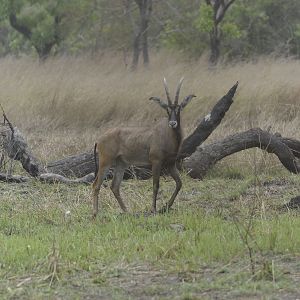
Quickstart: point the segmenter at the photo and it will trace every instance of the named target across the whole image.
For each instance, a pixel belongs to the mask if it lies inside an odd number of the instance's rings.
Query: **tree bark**
[[[192,134],[183,141],[180,151],[178,155],[178,159],[180,160],[191,155],[191,154],[195,152],[196,148],[204,142],[216,128],[220,123],[233,102],[233,98],[235,94],[236,90],[238,86],[238,81],[216,104],[213,108],[211,112],[207,114],[196,128]]]
[[[265,150],[270,153],[275,154],[286,169],[291,172],[297,174],[300,172],[300,163],[293,153],[295,153],[295,149],[293,150],[289,148],[288,144],[290,144],[291,139],[286,139],[270,133],[259,128],[254,128],[247,131],[231,135],[220,141],[218,141],[202,147],[198,147],[197,151],[192,154],[188,159],[184,161],[184,168],[188,169],[190,177],[202,179],[213,166],[220,160],[225,157],[240,151],[255,147]],[[296,140],[294,143],[299,146],[300,142]]]
[[[142,20],[142,41],[143,61],[145,67],[146,65],[146,68],[149,64],[149,60],[148,41],[148,32],[150,19],[152,11],[152,0],[145,0],[145,8],[143,12]]]
[[[133,44],[133,58],[131,68],[133,70],[137,69],[140,53],[142,49],[143,54],[143,58],[144,66],[148,66],[149,62],[148,41],[148,31],[149,23],[152,11],[152,0],[135,0],[136,3],[139,9],[140,19],[140,23],[139,27],[136,31],[135,29],[135,34]]]
[[[213,29],[210,34],[210,47],[211,51],[209,60],[212,65],[218,64],[216,63],[218,62],[220,55],[220,39],[218,26],[219,25],[215,24]]]
[[[131,68],[132,71],[136,70],[136,69],[138,65],[140,50],[140,32],[139,32],[135,35],[133,45],[133,58]]]
[[[213,65],[217,64],[220,54],[220,50],[221,40],[219,26],[224,17],[226,12],[229,8],[235,1],[236,0],[206,0],[206,4],[212,7],[213,11],[213,27],[210,33],[210,63]]]

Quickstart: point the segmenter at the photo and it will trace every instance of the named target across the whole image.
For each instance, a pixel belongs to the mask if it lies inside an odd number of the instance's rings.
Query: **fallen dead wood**
[[[289,202],[285,204],[282,208],[287,209],[300,209],[300,196],[295,196],[297,197],[292,198]]]
[[[27,182],[32,178],[25,176],[15,175],[11,175],[2,173],[0,173],[0,181],[2,181],[10,183],[18,183]]]
[[[22,166],[27,173],[31,176],[36,177],[40,174],[44,172],[44,169],[42,165],[38,160],[31,152],[23,136],[17,127],[13,127],[13,132],[10,125],[4,123],[0,127],[0,137],[1,141],[0,143],[0,147],[3,148],[8,157],[13,160],[17,160],[21,162]]]
[[[190,156],[191,154],[195,152],[196,148],[204,142],[216,128],[221,122],[223,118],[233,102],[233,98],[235,94],[236,90],[238,86],[238,81],[228,92],[228,93],[221,98],[213,108],[211,112],[207,114],[196,128],[193,133],[184,140],[181,147],[180,152],[178,155],[178,159],[183,159]]]
[[[80,178],[72,179],[67,178],[61,175],[50,173],[44,173],[39,176],[40,181],[47,183],[55,183],[74,184],[90,184],[94,179],[94,173],[91,173],[84,176]]]
[[[295,140],[283,138],[277,134],[272,134],[259,128],[254,128],[247,131],[231,135],[221,140],[198,148],[189,158],[184,161],[184,168],[189,169],[189,175],[194,178],[198,178],[202,179],[207,173],[207,171],[213,167],[218,161],[225,157],[240,151],[255,147],[265,150],[276,155],[285,168],[289,171],[296,174],[300,173],[300,163],[295,154],[299,157],[299,148],[300,142]],[[292,150],[289,146],[293,147]]]

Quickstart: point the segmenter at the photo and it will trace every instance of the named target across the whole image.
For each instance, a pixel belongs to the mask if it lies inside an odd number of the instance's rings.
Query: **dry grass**
[[[186,109],[183,115],[184,122],[188,131],[207,113],[218,99],[238,80],[240,84],[234,103],[220,126],[210,139],[216,139],[236,131],[258,126],[266,129],[272,125],[272,131],[279,131],[284,135],[299,138],[300,116],[299,104],[300,92],[300,62],[292,60],[276,60],[264,58],[254,63],[239,63],[234,65],[220,66],[212,70],[203,60],[187,62],[181,58],[163,53],[152,56],[152,62],[149,70],[141,69],[134,73],[127,70],[121,56],[108,54],[101,57],[88,58],[84,57],[75,58],[63,57],[48,60],[44,65],[29,58],[7,58],[0,60],[1,75],[0,86],[0,99],[12,121],[25,132],[34,150],[43,158],[55,157],[74,153],[90,148],[94,141],[106,128],[120,124],[134,125],[149,124],[164,114],[155,104],[149,103],[147,99],[154,95],[164,97],[162,79],[165,75],[173,92],[179,78],[184,74],[185,80],[181,96],[194,92],[198,97]]]

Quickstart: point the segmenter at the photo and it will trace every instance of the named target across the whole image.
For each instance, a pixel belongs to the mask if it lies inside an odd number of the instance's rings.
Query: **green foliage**
[[[58,38],[55,47],[56,52],[76,54],[82,52],[110,49],[127,51],[131,49],[134,33],[140,21],[137,7],[134,1],[82,0],[51,0],[17,0],[0,0],[0,54],[4,55],[10,52],[16,54],[24,52],[29,54],[38,46],[51,42],[54,38]],[[240,57],[244,58],[262,54],[274,53],[278,55],[291,55],[299,57],[300,53],[300,2],[296,0],[262,0],[258,1],[246,0],[236,0],[232,6],[228,9],[223,20],[219,25],[221,44],[221,53],[229,58]],[[174,0],[167,2],[154,2],[148,35],[150,48],[170,48],[185,52],[191,56],[199,56],[204,52],[209,50],[210,34],[214,28],[213,9],[203,1],[191,1]],[[19,33],[15,34],[8,21],[8,17],[11,12],[15,13],[20,23],[27,26],[33,32],[29,43]],[[61,19],[58,28],[55,27],[55,20],[57,16]],[[126,8],[126,2],[131,5]]]
[[[213,10],[211,6],[204,4],[203,6],[202,4],[199,10],[199,15],[197,19],[195,21],[195,26],[199,31],[209,33],[213,30],[214,25],[213,16]]]
[[[236,39],[241,38],[242,34],[242,33],[237,25],[233,23],[225,22],[227,23],[222,24],[222,31],[225,36],[230,38],[234,38]]]
[[[19,11],[18,18],[21,24],[23,24],[32,30],[32,38],[31,40],[33,44],[40,44],[45,43],[52,40],[55,34],[54,25],[54,20],[55,16],[51,14],[51,10],[49,10],[49,7],[43,6],[39,3],[25,6]]]
[[[210,29],[211,24],[209,18],[210,13],[212,12],[210,8],[205,4],[207,15],[201,15],[201,10],[199,10],[199,5],[190,4],[190,9],[181,12],[180,16],[176,18],[170,16],[165,20],[164,29],[161,35],[160,41],[162,46],[179,50],[184,52],[191,56],[196,57],[203,53],[203,52],[207,47],[209,41],[207,33]]]

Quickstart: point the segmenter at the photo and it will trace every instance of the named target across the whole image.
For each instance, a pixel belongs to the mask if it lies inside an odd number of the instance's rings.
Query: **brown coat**
[[[182,140],[182,132],[181,128],[173,129],[168,126],[168,118],[163,118],[153,127],[134,127],[114,128],[106,132],[99,140],[97,144],[97,148],[99,155],[106,158],[111,166],[116,166],[116,159],[120,160],[127,166],[131,165],[140,166],[151,166],[153,160],[160,160],[167,164],[174,163]]]

